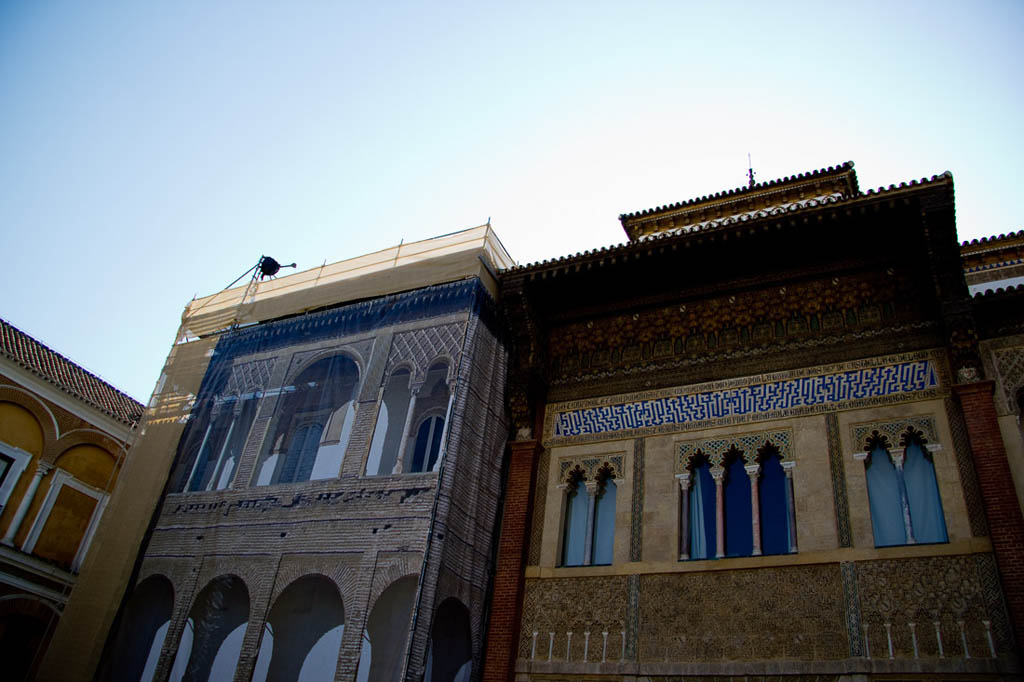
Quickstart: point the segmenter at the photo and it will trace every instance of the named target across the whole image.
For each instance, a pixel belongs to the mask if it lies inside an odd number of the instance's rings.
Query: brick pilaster
[[[994,381],[983,381],[975,383],[955,385],[953,390],[960,400],[989,528],[990,535],[1019,650],[1024,650],[1024,517],[1018,500],[998,422],[993,396]]]
[[[510,682],[514,676],[514,666],[518,644],[524,585],[524,573],[526,564],[536,465],[541,447],[536,440],[509,442],[509,465],[492,596],[483,678],[483,682]]]

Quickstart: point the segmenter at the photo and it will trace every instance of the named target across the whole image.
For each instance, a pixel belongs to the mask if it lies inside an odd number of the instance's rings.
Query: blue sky
[[[151,392],[189,299],[222,289],[265,253],[305,268],[483,223],[489,218],[514,259],[526,263],[624,241],[617,215],[743,185],[750,152],[760,181],[854,160],[862,190],[951,170],[956,182],[958,231],[963,240],[1024,228],[1017,202],[1024,145],[1021,76],[1024,71],[1024,4],[1017,2],[842,3],[614,3],[76,2],[0,2],[0,235],[6,270],[1,316],[143,401]]]

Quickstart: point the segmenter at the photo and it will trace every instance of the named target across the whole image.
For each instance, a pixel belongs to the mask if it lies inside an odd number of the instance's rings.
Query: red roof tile
[[[129,396],[70,360],[41,343],[4,320],[0,319],[0,354],[10,360],[105,414],[127,425],[134,425],[139,421],[144,409],[143,405]]]

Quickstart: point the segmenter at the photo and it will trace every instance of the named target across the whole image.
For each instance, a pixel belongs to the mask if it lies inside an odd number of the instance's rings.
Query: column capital
[[[36,469],[36,475],[44,475],[54,468],[56,466],[53,464],[48,462],[38,461]]]
[[[744,468],[750,478],[755,478],[760,473],[761,469],[761,465],[756,463],[755,464],[747,465],[746,464]]]
[[[714,480],[717,485],[721,485],[723,481],[725,470],[723,467],[719,466],[710,466],[710,472]]]

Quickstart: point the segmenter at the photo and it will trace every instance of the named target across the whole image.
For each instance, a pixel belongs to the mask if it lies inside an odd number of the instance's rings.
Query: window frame
[[[555,490],[560,503],[556,506],[559,510],[557,531],[558,535],[554,563],[557,568],[577,568],[587,566],[610,566],[616,564],[615,551],[619,529],[615,520],[621,505],[621,490],[625,482],[620,473],[623,466],[624,454],[616,453],[609,455],[584,456],[559,460],[561,471]],[[604,492],[608,480],[615,485],[615,506],[611,513],[612,522],[611,535],[612,556],[610,563],[594,563],[594,551],[597,540],[597,504],[599,498]],[[583,537],[583,559],[581,563],[566,564],[566,556],[570,506],[572,490],[578,495],[586,495]]]
[[[0,454],[11,459],[11,464],[0,483],[0,513],[5,509],[23,472],[27,469],[33,458],[32,454],[0,440]]]
[[[784,430],[732,434],[677,443],[676,478],[679,484],[677,525],[678,561],[700,561],[764,556],[764,521],[762,517],[760,488],[764,462],[771,457],[777,457],[784,475],[783,496],[789,549],[784,553],[774,553],[766,556],[783,556],[799,553],[796,524],[796,505],[793,479],[796,463],[792,456],[792,431]],[[728,554],[728,539],[726,479],[730,465],[740,461],[749,483],[751,553]],[[710,495],[714,500],[714,517],[709,520],[705,509],[705,524],[713,523],[715,546],[706,548],[704,557],[692,557],[693,520],[690,515],[694,504],[692,497],[695,480],[705,463],[715,486],[709,490],[701,490],[701,506],[708,506],[703,496]]]
[[[86,484],[76,478],[69,472],[57,467],[50,482],[49,488],[27,534],[21,549],[28,554],[32,553],[49,518],[62,488],[67,486],[96,500],[96,505],[77,548],[75,555],[71,563],[71,572],[78,573],[90,546],[109,499],[109,494]]]
[[[865,440],[859,439],[865,448],[853,454],[853,459],[862,464],[865,492],[869,502],[867,508],[873,546],[877,549],[908,546],[920,544],[949,544],[949,526],[939,478],[939,470],[934,461],[935,454],[943,451],[942,444],[930,439],[923,431],[915,430],[912,425],[899,431],[899,438],[896,445],[889,441],[886,433],[880,433],[880,429],[873,429],[871,435]],[[913,528],[913,521],[903,469],[906,461],[907,450],[913,444],[920,449],[922,457],[931,457],[933,481],[936,491],[938,509],[943,523],[945,540],[921,542],[916,539]],[[889,458],[896,472],[898,501],[903,517],[904,543],[878,545],[875,521],[871,508],[871,486],[867,470],[876,451],[884,452]]]

